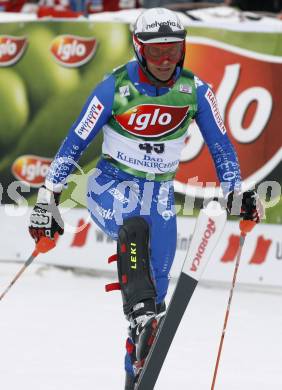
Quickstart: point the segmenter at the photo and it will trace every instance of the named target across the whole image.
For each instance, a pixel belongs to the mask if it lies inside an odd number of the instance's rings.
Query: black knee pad
[[[118,274],[123,300],[123,308],[125,315],[128,315],[136,304],[147,299],[154,298],[156,297],[156,291],[151,273],[150,264],[150,231],[148,223],[141,217],[131,217],[125,221],[122,227],[120,228],[118,236],[117,253]]]

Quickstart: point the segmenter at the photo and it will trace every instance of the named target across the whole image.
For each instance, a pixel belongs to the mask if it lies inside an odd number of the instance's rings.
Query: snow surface
[[[39,261],[30,266],[1,302],[0,329],[0,385],[2,390],[123,390],[123,358],[127,324],[122,313],[120,292],[116,292],[105,294],[103,285],[113,281],[109,278],[81,275],[41,265]],[[281,295],[236,290],[234,294],[228,326],[219,369],[216,390],[282,390],[282,320]],[[210,288],[198,286],[173,343],[155,389],[160,390],[206,390],[211,388],[212,377],[229,293],[229,289]],[[1,263],[0,268],[0,286],[2,292],[22,265]],[[175,285],[171,282],[170,295]]]

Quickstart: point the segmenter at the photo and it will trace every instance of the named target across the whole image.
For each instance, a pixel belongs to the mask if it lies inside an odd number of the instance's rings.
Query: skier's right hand
[[[58,207],[60,195],[59,193],[55,193],[49,190],[43,185],[39,190],[37,200],[30,217],[29,233],[37,243],[41,237],[48,237],[53,239],[56,233],[62,235],[64,232],[64,223],[60,214]]]
[[[228,194],[227,203],[227,211],[232,215],[233,206],[233,202],[235,207],[234,206],[235,211],[240,208],[239,216],[245,220],[249,220],[259,224],[264,215],[264,208],[262,204],[256,191],[257,190],[249,190],[242,193],[241,194],[233,192],[233,191]]]

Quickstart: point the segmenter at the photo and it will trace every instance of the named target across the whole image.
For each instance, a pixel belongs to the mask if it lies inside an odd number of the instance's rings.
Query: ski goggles
[[[184,42],[174,42],[170,43],[148,43],[144,44],[143,50],[143,54],[146,60],[156,65],[160,65],[166,60],[172,63],[177,64],[182,57],[184,49]]]

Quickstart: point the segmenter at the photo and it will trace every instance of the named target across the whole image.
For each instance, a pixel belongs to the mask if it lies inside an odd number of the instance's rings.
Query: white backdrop
[[[87,268],[99,271],[116,271],[116,265],[107,263],[107,258],[116,252],[116,243],[111,240],[90,220],[86,209],[75,209],[68,212],[64,217],[67,232],[58,240],[56,248],[49,253],[40,256],[37,261],[51,264]],[[282,287],[282,225],[259,224],[247,237],[244,248],[237,282],[264,286]],[[29,256],[33,249],[33,242],[29,235],[27,228],[31,209],[23,208],[14,208],[10,205],[0,206],[1,236],[1,242],[0,261],[23,261]],[[238,222],[227,222],[224,232],[204,273],[203,280],[221,282],[230,282],[234,268],[236,251],[238,246],[239,232]],[[189,244],[189,240],[194,228],[195,218],[181,217],[178,220],[178,239],[176,256],[171,273],[172,277],[176,277],[179,273]],[[84,223],[86,228],[79,233],[73,232],[78,225]]]

